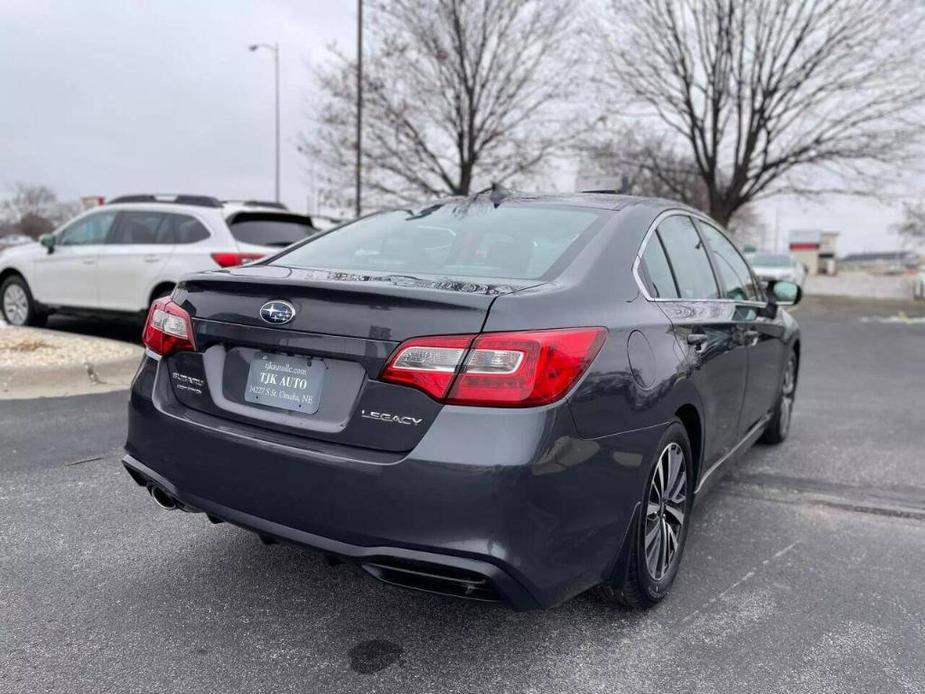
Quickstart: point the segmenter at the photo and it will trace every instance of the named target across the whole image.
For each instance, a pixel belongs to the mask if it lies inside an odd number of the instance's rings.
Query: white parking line
[[[900,311],[896,314],[891,316],[868,316],[860,317],[858,321],[865,323],[902,323],[911,325],[914,324],[925,324],[925,316],[921,316],[909,317],[904,311]]]

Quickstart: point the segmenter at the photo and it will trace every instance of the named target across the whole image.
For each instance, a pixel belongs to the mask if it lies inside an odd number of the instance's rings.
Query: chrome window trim
[[[685,216],[691,218],[696,218],[719,229],[716,223],[707,216],[692,210],[678,209],[672,209],[661,212],[650,225],[640,245],[633,263],[633,275],[638,288],[646,300],[650,302],[706,302],[715,303],[719,302],[730,303],[740,306],[761,308],[767,306],[766,302],[758,301],[739,301],[723,297],[712,299],[689,299],[681,297],[651,297],[639,273],[639,267],[642,261],[643,255],[652,236],[660,223],[671,216]],[[714,280],[717,284],[717,292],[721,291],[717,279],[714,275]],[[710,261],[712,269],[712,259]]]
[[[736,303],[732,300],[724,298],[706,299],[689,299],[681,297],[652,297],[649,293],[639,274],[639,267],[642,261],[642,257],[647,246],[659,224],[668,218],[675,216],[691,217],[696,216],[687,210],[679,209],[673,209],[661,212],[651,224],[644,237],[637,252],[633,267],[633,274],[639,289],[647,300],[651,302],[676,302],[680,301],[689,302],[723,302]],[[721,291],[717,283],[717,292]]]

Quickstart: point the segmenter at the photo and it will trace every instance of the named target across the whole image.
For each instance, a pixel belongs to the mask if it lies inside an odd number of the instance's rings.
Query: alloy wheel
[[[23,288],[17,284],[9,284],[3,294],[3,311],[7,321],[14,326],[24,326],[28,318],[29,306],[28,298]]]
[[[650,576],[657,581],[665,577],[672,566],[680,547],[682,530],[686,520],[685,515],[688,490],[685,459],[683,449],[676,443],[672,442],[668,444],[659,457],[650,485],[647,505],[644,542],[646,562]]]

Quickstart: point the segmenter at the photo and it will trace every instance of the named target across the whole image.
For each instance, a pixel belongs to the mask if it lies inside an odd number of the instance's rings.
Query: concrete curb
[[[69,363],[48,365],[33,364],[22,367],[0,366],[0,400],[30,399],[44,397],[57,397],[106,392],[128,388],[141,361],[143,350],[140,346],[119,343],[121,348],[130,350],[130,355],[98,359],[91,356],[75,355],[75,360]],[[98,340],[101,346],[114,341],[103,338],[90,338],[81,334],[80,339],[85,343],[87,339]],[[70,337],[70,333],[42,330],[60,337]]]

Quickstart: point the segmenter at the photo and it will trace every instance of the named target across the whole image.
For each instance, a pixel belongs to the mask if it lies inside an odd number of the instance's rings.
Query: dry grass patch
[[[58,347],[41,339],[27,339],[25,340],[4,346],[0,345],[0,352],[29,353],[42,349],[58,349]]]

